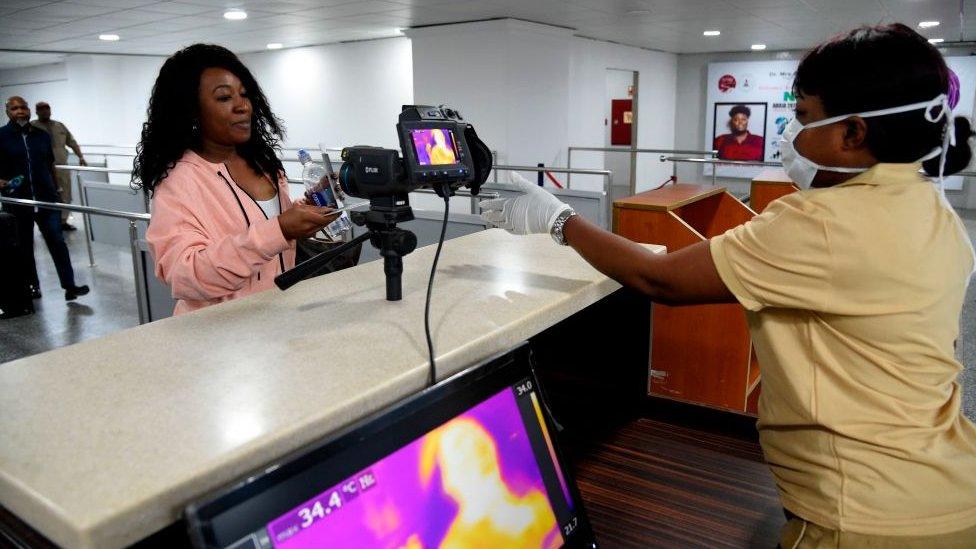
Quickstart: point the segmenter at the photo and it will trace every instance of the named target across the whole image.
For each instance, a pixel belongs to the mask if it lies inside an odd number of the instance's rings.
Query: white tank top
[[[256,200],[257,203],[269,219],[280,214],[280,205],[277,195],[267,200]]]

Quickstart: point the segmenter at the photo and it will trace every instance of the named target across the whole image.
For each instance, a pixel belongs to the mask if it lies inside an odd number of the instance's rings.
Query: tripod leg
[[[402,257],[398,254],[392,253],[388,255],[384,255],[384,270],[386,277],[386,299],[389,301],[398,301],[402,299],[402,280],[403,264]]]

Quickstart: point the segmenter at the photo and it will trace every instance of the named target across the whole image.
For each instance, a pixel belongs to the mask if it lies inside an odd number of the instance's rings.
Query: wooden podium
[[[756,414],[759,394],[760,370],[754,355],[743,308],[738,304],[702,305],[671,307],[655,303],[652,314],[649,395],[709,406],[739,413]],[[708,239],[751,219],[756,214],[721,187],[678,184],[614,201],[613,209],[613,232],[636,242],[664,244],[670,252]]]
[[[765,168],[751,181],[750,206],[756,213],[762,213],[769,203],[781,197],[800,190],[781,168]]]

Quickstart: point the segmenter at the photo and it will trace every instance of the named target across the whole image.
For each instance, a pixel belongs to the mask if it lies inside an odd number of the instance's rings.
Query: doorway
[[[605,147],[621,148],[633,148],[637,147],[638,101],[638,71],[608,68],[606,72],[605,131]],[[613,185],[609,199],[614,200],[635,194],[636,153],[606,152],[605,157],[605,168],[613,171]]]

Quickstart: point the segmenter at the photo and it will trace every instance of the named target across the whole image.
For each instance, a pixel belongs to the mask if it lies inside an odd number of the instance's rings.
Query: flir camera
[[[443,107],[409,105],[403,107],[396,127],[403,156],[397,150],[368,146],[346,147],[341,154],[343,161],[338,177],[340,186],[346,195],[369,199],[369,210],[350,212],[351,222],[368,230],[349,242],[312,258],[275,278],[275,283],[284,290],[301,280],[317,275],[331,259],[368,239],[384,259],[387,299],[394,302],[402,298],[401,277],[403,269],[402,258],[417,248],[416,234],[396,226],[414,219],[408,196],[409,192],[422,188],[431,188],[446,201],[462,186],[469,188],[472,195],[477,195],[492,169],[491,151],[478,137],[472,125],[467,123],[455,109]]]
[[[403,157],[398,150],[367,146],[346,147],[342,152],[343,163],[339,175],[340,185],[346,194],[371,200],[382,197],[397,197],[406,200],[406,194],[414,190],[426,187],[434,189],[440,196],[451,195],[462,186],[470,188],[472,194],[476,196],[492,168],[492,157],[489,149],[478,137],[472,125],[468,124],[456,110],[448,107],[418,106],[412,105],[403,107],[396,126]]]

